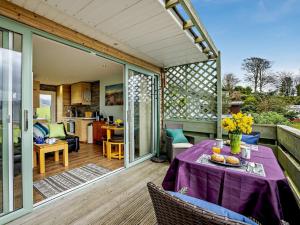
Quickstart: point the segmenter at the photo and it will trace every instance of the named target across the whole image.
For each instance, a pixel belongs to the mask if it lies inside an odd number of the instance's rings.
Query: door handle
[[[24,131],[28,131],[29,124],[28,117],[28,110],[24,110]]]

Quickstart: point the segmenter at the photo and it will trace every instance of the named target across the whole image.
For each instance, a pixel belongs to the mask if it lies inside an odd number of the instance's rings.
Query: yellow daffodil
[[[222,121],[222,125],[225,130],[231,133],[241,134],[242,133],[248,134],[252,132],[253,118],[244,114],[239,112],[240,113],[234,114],[233,114],[232,118],[224,118]]]

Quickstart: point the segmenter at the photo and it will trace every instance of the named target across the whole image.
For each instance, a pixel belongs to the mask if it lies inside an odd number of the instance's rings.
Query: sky
[[[243,59],[251,57],[260,57],[268,59],[273,62],[272,72],[281,71],[289,71],[300,75],[300,0],[191,0],[194,6],[206,28],[222,55],[222,74],[229,73],[234,73],[242,80],[245,72],[241,70],[241,64]]]

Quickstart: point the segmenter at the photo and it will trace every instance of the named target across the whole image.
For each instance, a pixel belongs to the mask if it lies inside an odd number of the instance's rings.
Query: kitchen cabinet
[[[91,84],[89,83],[84,82],[80,82],[71,85],[71,105],[75,105],[79,104],[84,105],[91,105]]]
[[[63,114],[65,114],[64,110],[64,106],[70,106],[71,104],[71,85],[61,85],[57,87],[57,120],[58,122],[62,122],[63,117],[66,116]]]
[[[40,96],[39,98],[40,92],[40,82],[38,81],[33,81],[33,108],[39,108],[40,106]]]
[[[91,123],[93,123],[94,119],[89,119],[83,118],[85,119],[80,118],[76,118],[75,121],[75,135],[79,137],[80,142],[87,142],[88,138],[88,125]]]

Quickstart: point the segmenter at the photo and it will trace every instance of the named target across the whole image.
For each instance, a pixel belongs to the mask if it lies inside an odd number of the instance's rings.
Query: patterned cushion
[[[49,129],[47,124],[37,122],[36,124],[39,128],[39,129],[43,130],[42,131],[45,135],[46,136],[50,135],[49,134]]]
[[[33,134],[34,138],[36,138],[40,137],[45,138],[46,133],[45,135],[45,133],[38,125],[34,124],[33,127]]]

